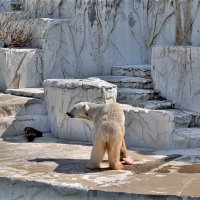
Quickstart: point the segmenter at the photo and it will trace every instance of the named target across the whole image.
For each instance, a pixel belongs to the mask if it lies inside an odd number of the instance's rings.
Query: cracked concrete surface
[[[91,149],[91,145],[87,143],[74,143],[55,138],[49,134],[44,134],[44,137],[38,138],[32,143],[28,143],[24,136],[6,138],[0,140],[1,149],[0,150],[0,189],[1,195],[0,199],[8,199],[12,194],[12,199],[16,199],[21,195],[20,199],[27,198],[62,199],[67,198],[76,199],[80,198],[87,199],[107,199],[111,198],[139,199],[155,199],[159,197],[161,199],[179,199],[179,197],[200,197],[199,187],[200,181],[200,156],[199,158],[200,149],[187,150],[155,151],[144,149],[133,149],[128,152],[129,156],[134,159],[134,165],[130,166],[124,165],[124,169],[119,171],[109,170],[106,155],[99,170],[92,170],[86,169],[86,164],[90,156]],[[9,192],[14,188],[16,189],[13,193]]]

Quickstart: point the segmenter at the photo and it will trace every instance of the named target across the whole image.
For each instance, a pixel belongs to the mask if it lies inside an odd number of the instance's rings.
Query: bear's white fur
[[[70,112],[67,113],[69,117],[76,118],[80,118],[89,120],[94,122],[95,128],[94,134],[93,147],[90,160],[87,167],[91,169],[100,168],[100,163],[103,159],[105,153],[107,150],[108,156],[109,167],[112,169],[122,169],[123,165],[120,162],[120,149],[121,151],[121,156],[126,158],[126,147],[124,139],[125,129],[125,118],[123,110],[120,104],[116,103],[104,104],[98,104],[87,102],[82,102],[75,105]]]

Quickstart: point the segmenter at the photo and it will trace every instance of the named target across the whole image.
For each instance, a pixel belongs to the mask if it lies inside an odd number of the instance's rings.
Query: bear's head
[[[71,110],[70,111],[66,113],[70,118],[80,118],[84,119],[91,120],[88,113],[89,109],[89,107],[88,102],[81,102],[73,106]]]

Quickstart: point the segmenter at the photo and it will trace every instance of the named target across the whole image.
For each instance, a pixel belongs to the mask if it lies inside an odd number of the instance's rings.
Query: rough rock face
[[[199,67],[200,59],[200,47],[185,47],[181,46],[169,47],[162,47],[158,46],[153,48],[152,57],[152,64],[153,68],[152,73],[155,85],[155,89],[161,91],[161,95],[172,101],[183,108],[191,110],[200,113],[200,104],[199,106],[200,98],[200,65]]]

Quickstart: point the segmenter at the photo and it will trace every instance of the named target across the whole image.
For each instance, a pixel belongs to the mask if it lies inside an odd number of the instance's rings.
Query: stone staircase
[[[165,99],[160,96],[159,91],[153,90],[153,81],[151,75],[151,65],[131,65],[127,66],[116,66],[112,67],[111,76],[103,76],[99,78],[109,82],[117,85],[118,87],[117,102],[124,104],[128,104],[133,106],[147,109],[160,110],[165,110],[171,113],[174,117],[175,130],[173,136],[173,148],[195,148],[200,146],[200,129],[198,128],[200,125],[200,115],[197,113],[185,110],[178,108],[176,108],[176,104]]]

